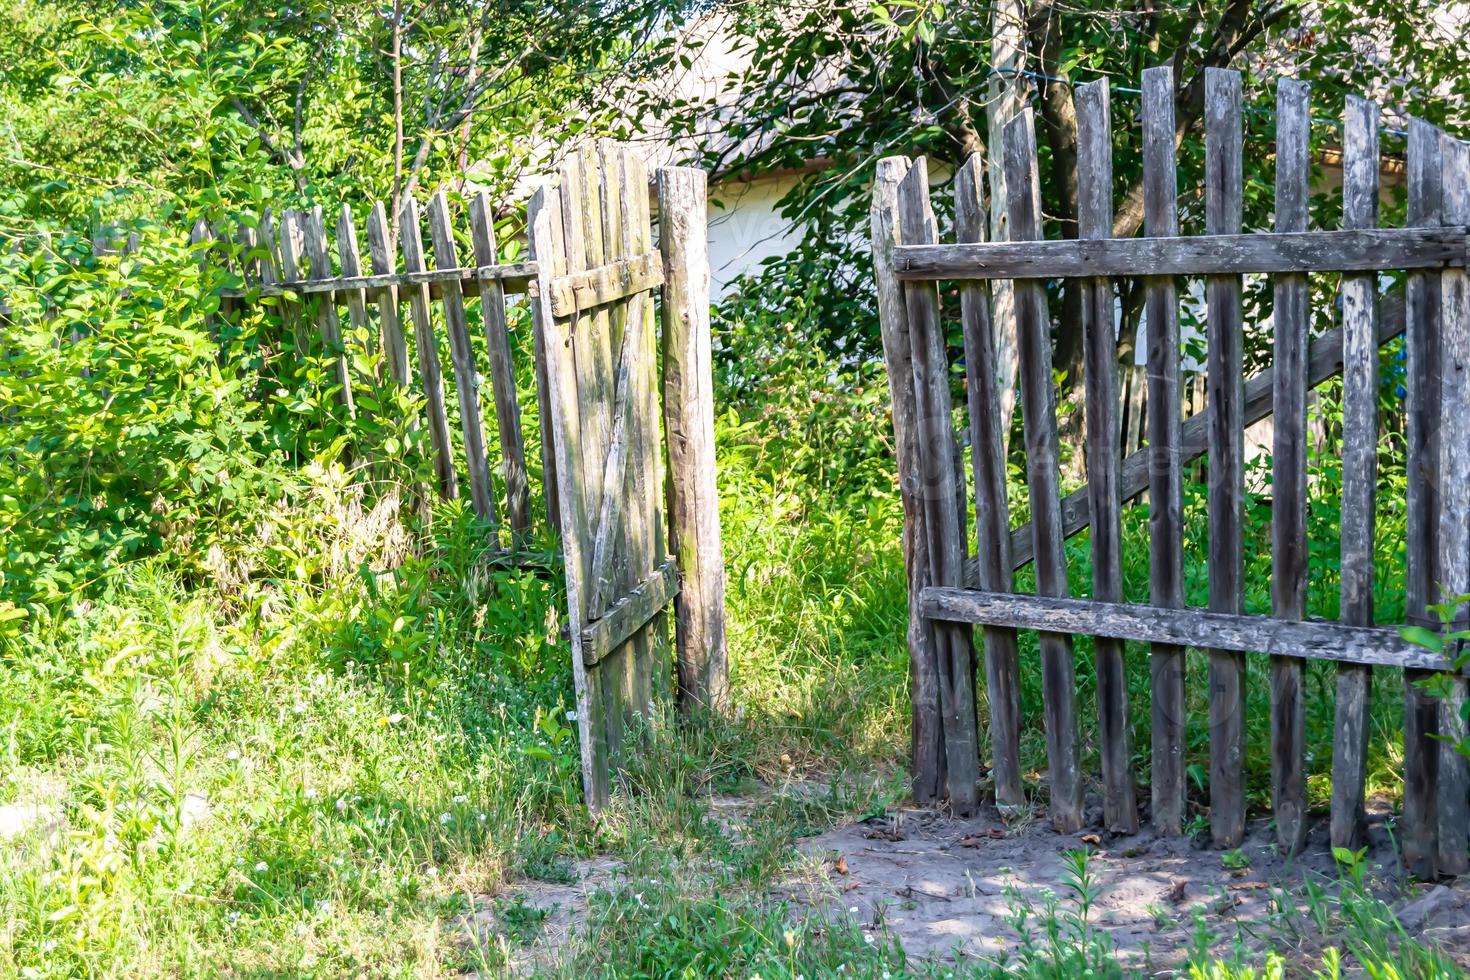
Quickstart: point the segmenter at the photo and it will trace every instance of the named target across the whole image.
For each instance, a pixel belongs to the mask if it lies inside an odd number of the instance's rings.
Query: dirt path
[[[1204,848],[1189,839],[1160,837],[1148,832],[1117,838],[1094,831],[1062,836],[1041,820],[1007,828],[994,811],[968,821],[948,819],[926,810],[907,809],[805,840],[799,848],[809,861],[805,872],[782,884],[777,894],[820,915],[855,918],[866,929],[887,929],[914,959],[948,961],[990,957],[1015,950],[1020,936],[1013,927],[1017,910],[1029,905],[1039,913],[1052,893],[1066,909],[1076,909],[1076,895],[1067,888],[1070,852],[1086,849],[1095,899],[1089,922],[1109,934],[1121,959],[1133,966],[1162,966],[1180,961],[1202,937],[1214,948],[1242,938],[1252,946],[1272,928],[1281,888],[1296,896],[1304,881],[1335,882],[1337,874],[1323,827],[1315,827],[1303,855],[1291,862],[1277,855],[1267,821],[1254,822],[1238,856]],[[1399,869],[1382,813],[1371,818],[1367,864],[1369,882],[1383,895],[1394,891]],[[1470,882],[1435,903],[1431,922],[1410,924],[1418,930],[1446,930],[1470,921]]]

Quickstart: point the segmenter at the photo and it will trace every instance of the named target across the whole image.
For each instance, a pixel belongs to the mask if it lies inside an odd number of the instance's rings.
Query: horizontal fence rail
[[[1285,273],[1384,271],[1465,266],[1470,239],[1466,227],[1425,229],[1415,228],[1242,234],[1195,237],[1075,240],[898,246],[894,251],[896,276],[902,280],[957,279],[1043,279],[1133,276],[1146,269],[1150,275],[1192,276]]]
[[[444,295],[439,287],[448,282],[459,282],[465,294],[479,296],[482,283],[488,280],[499,281],[506,292],[525,293],[537,274],[536,263],[524,262],[469,267],[342,277],[256,284],[248,287],[232,287],[221,290],[221,297],[230,298],[280,296],[290,293],[303,295],[363,293],[376,299],[400,287],[427,285],[431,287],[431,296],[438,300]]]

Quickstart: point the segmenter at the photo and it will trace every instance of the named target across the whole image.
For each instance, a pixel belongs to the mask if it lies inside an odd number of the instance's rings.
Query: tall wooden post
[[[662,313],[662,404],[669,463],[668,500],[671,550],[678,560],[680,587],[675,603],[678,697],[681,712],[705,707],[720,712],[727,710],[729,697],[725,612],[725,573],[721,542],[716,482],[707,221],[706,173],[695,168],[662,168],[657,171],[660,241],[664,270]]]

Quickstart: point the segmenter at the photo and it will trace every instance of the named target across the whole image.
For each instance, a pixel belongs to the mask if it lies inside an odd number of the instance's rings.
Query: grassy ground
[[[158,408],[159,366],[141,373],[131,389],[110,377],[109,398],[129,392],[137,407],[105,461],[89,431],[69,443],[80,487],[97,487],[96,474],[126,474],[127,521],[103,493],[80,497],[89,514],[50,500],[11,528],[25,560],[6,584],[55,582],[50,598],[0,609],[0,813],[29,816],[25,832],[0,842],[0,976],[437,976],[470,970],[496,975],[541,919],[513,902],[516,882],[564,880],[589,855],[615,857],[625,872],[592,902],[586,936],[547,970],[564,976],[874,976],[945,971],[911,963],[881,932],[801,921],[768,899],[770,883],[798,863],[794,840],[902,800],[908,733],[905,590],[881,372],[867,362],[838,367],[801,341],[772,347],[773,325],[760,324],[722,361],[720,444],[736,717],[681,734],[662,728],[610,811],[594,824],[582,809],[569,670],[559,636],[563,598],[553,577],[492,569],[484,560],[487,540],[460,503],[436,504],[431,523],[411,537],[392,489],[301,460],[341,456],[329,433],[317,453],[296,447],[297,420],[217,421],[214,397],[193,378],[216,354],[201,335],[176,362],[180,391],[204,400],[198,432],[183,430],[209,467],[193,466],[163,497],[140,463],[174,457],[181,442],[135,443],[176,423],[172,404]],[[1019,950],[1011,967],[1037,977],[1119,969],[1075,913],[1075,900],[1050,915],[1051,939]],[[1365,897],[1358,905],[1324,905],[1322,927],[1355,915],[1362,959],[1391,963],[1401,976],[1427,975],[1411,944],[1398,947],[1382,908]],[[709,795],[753,792],[791,779],[827,788],[763,805],[736,841],[711,815]],[[100,532],[161,525],[155,556],[83,576]],[[90,418],[37,401],[27,451],[36,473],[59,472],[51,417]],[[1131,658],[1139,762],[1146,760],[1147,661]],[[1312,745],[1331,726],[1330,699],[1313,673]],[[49,514],[81,560],[60,558],[34,515]],[[1393,793],[1391,738],[1378,739],[1377,786]],[[463,926],[467,912],[497,908],[498,930],[485,936]],[[45,387],[59,397],[75,388],[78,367],[59,363]],[[1028,767],[1046,766],[1035,718],[1022,737]],[[1391,733],[1398,700],[1388,677],[1378,724]],[[1092,682],[1086,643],[1079,643],[1079,694],[1089,704]],[[1079,590],[1087,583],[1085,537],[1070,545]],[[1330,602],[1333,576],[1326,558],[1312,595]],[[252,438],[276,447],[251,464],[238,450]],[[1024,697],[1039,704],[1039,681],[1028,654]],[[1137,510],[1129,522],[1130,554],[1144,554]],[[1199,976],[1248,976],[1202,962]],[[120,339],[134,337],[135,320],[118,316]],[[1203,759],[1203,711],[1191,747]],[[1266,773],[1252,758],[1257,803]],[[1144,580],[1129,566],[1129,595]]]
[[[580,808],[569,682],[557,637],[559,594],[543,577],[487,570],[477,561],[476,531],[453,506],[436,515],[435,546],[417,558],[395,529],[391,500],[370,511],[351,504],[337,474],[317,471],[286,526],[257,529],[266,546],[300,549],[301,576],[252,585],[238,580],[221,558],[213,582],[186,588],[162,558],[130,567],[100,601],[75,603],[3,635],[0,714],[6,760],[0,803],[37,803],[48,814],[25,837],[0,845],[0,973],[24,976],[205,975],[433,976],[474,969],[494,975],[538,925],[537,913],[501,915],[501,934],[477,937],[459,925],[463,914],[520,879],[563,879],[580,856],[614,854],[627,874],[593,903],[587,936],[553,972],[568,976],[878,976],[916,969],[880,934],[800,923],[766,900],[768,883],[796,860],[792,840],[901,798],[906,724],[902,575],[887,505],[822,518],[778,485],[731,465],[728,530],[738,721],[658,740],[607,818],[593,825]],[[766,806],[737,843],[710,818],[708,792],[738,792],[796,776],[829,784],[829,791]],[[1028,973],[1052,976],[1106,956],[1061,916],[1061,944],[1021,953]],[[361,574],[358,568],[392,558],[393,574]]]

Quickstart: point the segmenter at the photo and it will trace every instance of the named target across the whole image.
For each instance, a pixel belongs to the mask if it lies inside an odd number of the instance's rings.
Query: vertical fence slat
[[[637,514],[625,504],[640,500],[633,482],[638,470],[635,445],[637,425],[628,418],[637,405],[637,396],[630,397],[636,382],[635,366],[631,362],[637,336],[630,328],[631,302],[610,304],[607,309],[612,372],[608,388],[609,443],[605,459],[601,514],[594,544],[591,612],[599,617],[610,603],[635,584],[632,561]],[[602,253],[598,265],[612,263],[622,256],[625,193],[622,156],[613,140],[599,140],[594,151],[587,151],[599,174]],[[618,715],[625,725],[632,719],[628,707],[637,703],[635,688],[646,637],[640,632],[623,644],[615,662],[599,669],[614,669]],[[604,541],[612,547],[610,551],[603,550]]]
[[[985,284],[967,280],[959,286],[968,380],[967,386],[976,505],[976,552],[979,587],[985,591],[1010,592],[1013,588],[1006,479],[1005,432],[1010,421],[1002,417],[1000,390],[1002,384],[991,317],[990,296]],[[1019,664],[1016,630],[989,626],[983,631],[993,783],[998,807],[1019,808],[1026,804],[1021,776],[1019,738],[1021,724]],[[961,242],[985,242],[989,220],[982,201],[982,163],[979,155],[972,155],[955,175],[956,239]]]
[[[1343,348],[1343,401],[1340,610],[1343,622],[1364,627],[1373,623],[1375,509],[1378,418],[1377,274],[1344,274],[1341,285]],[[1360,845],[1365,827],[1364,804],[1368,741],[1368,710],[1372,676],[1370,667],[1343,663],[1337,667],[1330,831],[1331,845],[1355,850]],[[1352,96],[1347,99],[1344,125],[1343,228],[1366,229],[1377,227],[1379,183],[1379,112],[1376,103]]]
[[[1036,280],[1016,280],[1014,286],[1028,483],[1031,504],[1037,589],[1042,595],[1067,596],[1068,590],[1060,500],[1056,425],[1047,303],[1043,285]],[[1040,635],[1046,732],[1051,785],[1051,814],[1054,825],[1063,833],[1080,829],[1083,821],[1083,786],[1078,757],[1075,668],[1071,635],[1046,633]],[[1007,126],[1004,150],[1011,241],[1042,239],[1040,196],[1033,115],[1027,109]]]
[[[407,386],[409,378],[408,352],[399,312],[399,295],[397,285],[379,292],[377,301],[382,348],[389,378],[401,387]],[[373,275],[392,274],[396,269],[389,225],[384,204],[375,202],[369,216],[368,229],[370,260]]]
[[[904,517],[902,544],[908,589],[908,615],[907,638],[910,657],[911,742],[911,790],[917,802],[933,802],[942,798],[946,776],[937,658],[933,634],[917,605],[928,567],[928,534],[919,478],[918,423],[908,319],[903,287],[894,274],[892,251],[902,240],[899,213],[899,188],[911,165],[906,157],[891,157],[880,160],[876,170],[870,216],[880,328],[886,363],[899,475],[899,488]]]
[[[1119,483],[1120,432],[1117,389],[1118,360],[1112,283],[1101,277],[1084,283],[1083,303],[1086,458],[1090,512],[1094,599],[1107,602],[1122,601],[1122,559]],[[1099,636],[1094,640],[1099,720],[1098,741],[1104,787],[1104,822],[1111,831],[1123,833],[1137,832],[1138,818],[1132,767],[1133,743],[1129,712],[1123,641]],[[1079,237],[1104,239],[1112,236],[1112,142],[1108,81],[1104,79],[1076,87],[1075,93],[1079,133],[1077,158]]]
[[[588,474],[603,474],[611,439],[610,390],[612,383],[612,337],[606,308],[573,314],[567,325],[575,375],[576,404],[572,417],[579,420],[580,470]],[[592,153],[581,152],[568,159],[563,165],[560,198],[561,211],[562,253],[567,258],[563,275],[598,267],[603,261],[601,176]],[[601,730],[598,738],[605,747],[603,779],[607,779],[622,753],[623,719],[616,680],[622,674],[621,663],[624,651],[614,651],[589,672],[589,697],[600,699]],[[583,614],[589,622],[597,613],[590,603],[597,584],[593,576],[594,541],[602,508],[602,482],[594,478],[580,481],[586,540],[582,549]]]
[[[441,496],[448,500],[458,498],[458,477],[454,464],[437,342],[433,328],[429,288],[426,284],[408,287],[411,315],[413,320],[419,373],[426,404],[430,441],[435,453],[435,463]],[[405,201],[400,214],[399,238],[406,273],[424,272],[426,267],[418,209],[415,201],[410,195]]]
[[[1272,610],[1278,618],[1297,620],[1305,615],[1307,587],[1307,406],[1308,284],[1307,275],[1277,275],[1274,290],[1272,541]],[[1272,794],[1279,848],[1287,854],[1297,853],[1306,838],[1306,803],[1303,684],[1305,663],[1299,658],[1276,656],[1270,657]],[[1276,150],[1276,231],[1299,232],[1307,230],[1310,171],[1310,88],[1305,82],[1281,78],[1277,91]]]
[[[351,381],[350,368],[342,340],[335,294],[327,292],[318,294],[315,300],[315,319],[321,340],[332,365],[339,388],[338,397],[349,416],[355,412]],[[305,217],[305,244],[311,279],[321,280],[334,278],[329,256],[322,208],[315,205]]]
[[[1218,275],[1207,277],[1208,354],[1207,393],[1210,415],[1209,442],[1209,607],[1213,612],[1241,612],[1243,565],[1242,536],[1244,484],[1243,477],[1243,336],[1240,275]],[[1210,653],[1209,680],[1211,829],[1216,847],[1238,847],[1244,834],[1245,654],[1213,649]],[[1241,230],[1243,202],[1241,92],[1240,74],[1230,70],[1206,69],[1206,226],[1208,234],[1233,234]]]
[[[1148,403],[1150,568],[1150,592],[1152,604],[1170,609],[1184,606],[1182,500],[1180,450],[1180,352],[1177,286],[1171,276],[1147,279],[1146,307]],[[1151,790],[1153,825],[1163,834],[1183,833],[1186,801],[1185,746],[1185,649],[1174,645],[1154,644],[1151,649]],[[1178,234],[1173,68],[1166,66],[1145,70],[1142,82],[1145,234],[1151,237],[1172,237]]]
[[[925,584],[960,587],[963,580],[963,529],[955,494],[954,445],[949,363],[937,287],[933,282],[907,283],[904,292],[910,336],[918,428],[921,497],[926,513],[929,565]],[[967,624],[931,622],[935,639],[950,802],[959,815],[973,814],[978,802],[978,735],[975,724],[973,631]],[[916,159],[899,187],[900,230],[904,244],[933,244],[939,240],[931,205],[925,160]]]
[[[546,422],[555,432],[550,444],[557,455],[556,473],[565,482],[556,495],[559,511],[553,515],[554,526],[560,528],[568,603],[574,685],[578,699],[579,750],[581,754],[584,791],[589,807],[596,810],[606,802],[609,792],[608,751],[602,692],[597,670],[588,669],[582,661],[581,632],[586,620],[583,614],[586,552],[590,537],[586,504],[570,476],[581,464],[580,438],[585,434],[578,422],[578,379],[571,339],[572,323],[558,324],[551,315],[550,282],[580,262],[580,252],[569,249],[561,198],[577,193],[577,165],[575,156],[562,165],[559,185],[543,186],[534,193],[528,206],[530,258],[537,263],[537,280],[540,296],[532,305],[538,334],[545,340]]]
[[[363,274],[355,225],[350,205],[342,204],[335,228],[341,275],[345,277],[356,277]],[[360,289],[346,291],[343,297],[348,308],[353,343],[362,346],[369,354],[373,348],[368,325],[365,291]]]
[[[296,211],[288,209],[282,211],[277,231],[280,281],[284,284],[295,284],[306,278],[303,268],[303,234],[302,215]],[[282,323],[295,337],[298,354],[304,350],[305,342],[299,329],[302,312],[302,306],[299,296],[295,299],[282,301]]]
[[[479,380],[469,335],[461,282],[456,278],[441,281],[441,300],[454,373],[472,508],[479,519],[494,526],[497,517],[483,432],[482,416],[478,392]],[[456,244],[446,194],[441,189],[430,200],[428,215],[436,266],[441,269],[459,268]]]
[[[529,490],[523,437],[503,286],[498,278],[481,276],[479,283],[479,292],[490,370],[490,376],[507,498],[507,509],[514,545],[524,544],[530,529]],[[487,195],[481,191],[472,199],[469,210],[474,259],[477,266],[489,266],[499,262],[492,212]]]
[[[1406,285],[1406,440],[1407,444],[1406,617],[1410,623],[1434,627],[1438,621],[1425,607],[1438,600],[1438,489],[1440,482],[1438,440],[1440,401],[1440,301],[1438,272],[1410,272]],[[1437,847],[1436,789],[1438,781],[1439,741],[1439,703],[1417,686],[1428,674],[1418,671],[1405,671],[1404,814],[1403,854],[1406,867],[1419,878],[1434,877]],[[1420,119],[1410,120],[1407,159],[1407,225],[1436,225],[1440,219],[1440,131]]]
[[[658,173],[660,238],[665,276],[662,308],[663,382],[662,408],[668,442],[670,546],[679,560],[681,590],[675,601],[680,703],[685,709],[706,706],[722,712],[728,705],[724,600],[725,584],[715,476],[713,397],[710,367],[712,357],[707,246],[707,178],[703,171],[689,168],[659,168]]]
[[[1439,551],[1442,602],[1453,602],[1470,592],[1470,287],[1464,267],[1444,269],[1441,280],[1442,319],[1440,472]],[[1437,811],[1439,829],[1438,870],[1441,875],[1461,875],[1470,870],[1470,763],[1458,751],[1461,728],[1460,709],[1466,699],[1466,682],[1463,676],[1447,677],[1447,695],[1440,708],[1440,729],[1446,740],[1441,743]],[[1470,159],[1465,144],[1446,134],[1441,134],[1442,220],[1445,225],[1470,225]],[[1465,629],[1470,623],[1465,607],[1456,611],[1455,629]],[[1461,648],[1457,643],[1448,653],[1455,657]]]
[[[625,328],[633,337],[633,362],[629,398],[634,437],[629,459],[631,485],[635,494],[629,537],[635,583],[643,581],[664,560],[667,550],[664,535],[664,495],[666,488],[659,449],[658,340],[654,324],[654,299],[650,291],[629,298]],[[619,145],[621,256],[630,257],[651,252],[650,180],[645,162],[635,153]],[[699,409],[709,420],[707,503],[701,519],[714,523],[716,548],[702,552],[706,561],[716,563],[720,572],[718,610],[721,642],[717,652],[710,647],[710,701],[722,703],[727,693],[723,638],[723,561],[718,544],[718,498],[714,491],[712,351],[702,363],[702,388],[691,391],[689,400],[699,399]],[[655,696],[668,692],[668,614],[660,612],[636,637],[633,685],[634,705],[646,717],[652,717]],[[712,569],[707,565],[699,589],[709,603]],[[686,577],[691,590],[697,587]]]

